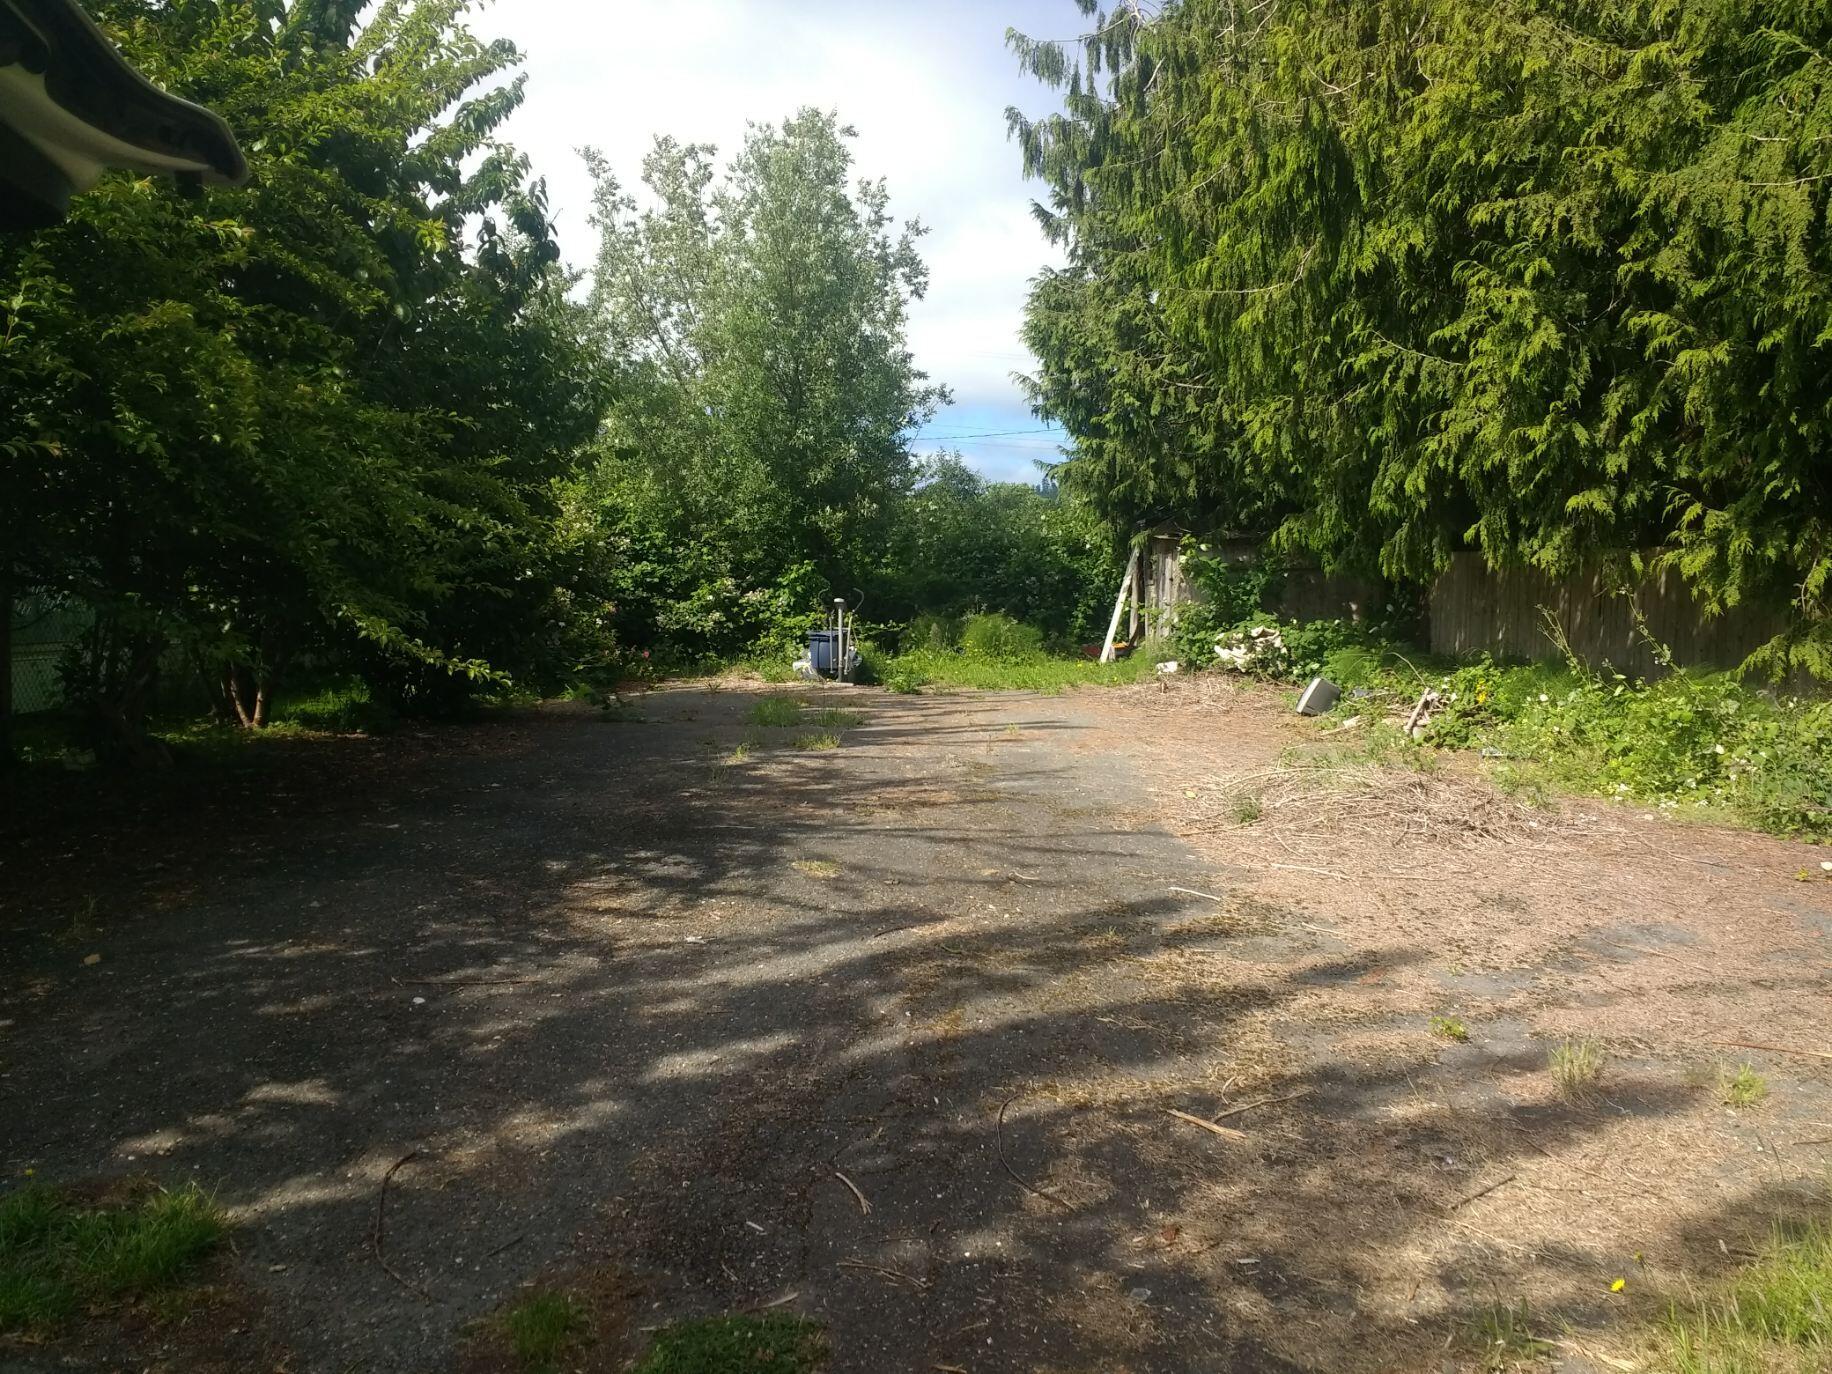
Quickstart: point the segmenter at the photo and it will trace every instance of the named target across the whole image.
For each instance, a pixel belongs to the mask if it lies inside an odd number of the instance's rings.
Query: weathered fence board
[[[1537,660],[1557,656],[1542,607],[1556,618],[1576,658],[1592,666],[1609,665],[1635,676],[1657,676],[1662,670],[1654,650],[1635,624],[1634,608],[1638,606],[1650,636],[1670,650],[1676,665],[1731,669],[1786,627],[1786,615],[1778,608],[1743,606],[1708,619],[1677,572],[1652,570],[1633,588],[1632,601],[1601,566],[1557,579],[1532,568],[1489,569],[1479,553],[1455,554],[1430,592],[1430,646],[1434,652],[1456,655],[1484,652],[1500,657]]]

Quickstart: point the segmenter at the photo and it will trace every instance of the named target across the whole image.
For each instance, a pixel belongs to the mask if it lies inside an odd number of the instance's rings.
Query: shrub
[[[961,631],[961,651],[968,658],[991,663],[1024,663],[1043,658],[1043,636],[1040,630],[997,613],[968,616]]]

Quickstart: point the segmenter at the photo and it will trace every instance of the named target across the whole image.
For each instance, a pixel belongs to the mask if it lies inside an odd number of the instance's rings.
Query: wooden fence
[[[1638,607],[1650,636],[1671,651],[1674,663],[1684,667],[1732,668],[1786,627],[1786,616],[1779,608],[1742,606],[1708,619],[1676,571],[1652,570],[1627,596],[1602,567],[1556,579],[1531,568],[1489,569],[1478,552],[1456,554],[1430,590],[1430,649],[1450,656],[1483,652],[1499,657],[1539,660],[1556,657],[1559,652],[1548,633],[1546,610],[1556,619],[1576,658],[1594,667],[1607,664],[1635,676],[1654,676],[1663,671],[1648,640],[1636,627],[1634,609]]]

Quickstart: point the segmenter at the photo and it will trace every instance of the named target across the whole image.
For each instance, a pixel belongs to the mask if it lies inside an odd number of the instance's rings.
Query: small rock
[[[99,953],[92,953],[85,957],[82,962],[86,966],[92,966],[100,964],[104,957]]]
[[[1128,1297],[1134,1301],[1143,1302],[1151,1298],[1152,1292],[1148,1287],[1139,1286],[1129,1290]]]
[[[416,996],[412,998],[412,1003],[415,1005],[423,1005],[427,999],[421,996]]]

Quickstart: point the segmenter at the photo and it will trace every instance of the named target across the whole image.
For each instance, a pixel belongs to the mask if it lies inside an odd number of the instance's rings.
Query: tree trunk
[[[253,689],[249,670],[243,665],[235,664],[226,668],[224,676],[224,691],[235,717],[235,722],[245,729],[256,728],[256,713],[259,708],[259,702]]]

